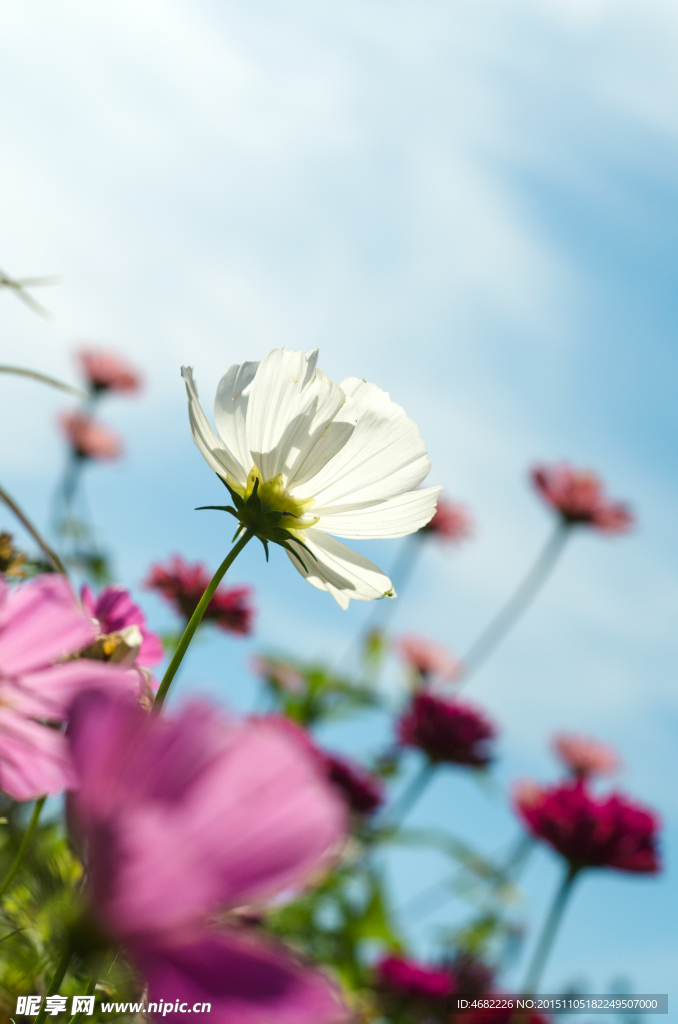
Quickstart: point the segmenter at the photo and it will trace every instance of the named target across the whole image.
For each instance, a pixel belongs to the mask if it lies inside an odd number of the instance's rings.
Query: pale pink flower
[[[421,534],[432,535],[443,542],[458,543],[470,538],[473,533],[473,519],[466,506],[442,497],[437,500],[436,511],[430,521],[421,528]]]
[[[578,470],[564,462],[559,464],[535,466],[531,471],[532,482],[538,492],[550,507],[559,514],[567,525],[587,525],[603,533],[616,534],[628,532],[633,526],[635,521],[633,514],[625,503],[613,501],[606,495],[603,481],[594,472]]]
[[[603,775],[612,774],[617,771],[620,765],[620,758],[613,748],[595,739],[575,734],[560,733],[553,738],[553,748],[562,763],[575,775],[581,778],[586,778],[593,775]]]
[[[107,585],[96,597],[90,586],[83,586],[81,590],[81,598],[84,608],[91,617],[97,621],[100,634],[122,634],[125,640],[130,639],[131,627],[137,627],[140,641],[134,661],[141,666],[152,666],[158,664],[164,656],[163,646],[160,637],[146,628],[146,616],[140,607],[135,603],[127,590],[118,585]]]
[[[76,355],[91,390],[95,392],[113,391],[131,393],[137,392],[141,389],[142,383],[140,374],[128,363],[115,353],[99,349],[82,349]]]
[[[60,423],[64,435],[74,452],[79,458],[103,461],[116,459],[122,454],[123,448],[121,439],[115,431],[97,421],[91,416],[78,412],[61,414]]]
[[[47,793],[56,793],[71,785],[73,778],[67,747],[62,733],[42,723],[63,721],[74,695],[83,687],[98,685],[128,690],[134,688],[134,680],[120,668],[90,661],[74,660],[58,663],[91,642],[97,634],[94,625],[78,605],[68,583],[60,576],[48,574],[12,589],[0,579],[0,788],[17,800],[29,800]]]
[[[398,652],[403,661],[425,682],[430,682],[434,680],[441,682],[454,682],[460,677],[462,668],[460,662],[452,656],[446,648],[424,636],[412,634],[404,634],[398,640],[396,646]]]
[[[306,685],[305,677],[291,665],[281,660],[273,660],[264,656],[256,655],[251,659],[251,669],[255,674],[259,675],[268,683],[278,689],[293,695],[298,695],[304,692]]]
[[[215,911],[228,912],[299,890],[335,853],[348,828],[343,803],[323,777],[313,753],[291,733],[263,720],[236,725],[208,705],[194,701],[172,720],[147,714],[131,701],[94,691],[77,697],[71,712],[70,742],[80,785],[71,795],[72,822],[80,841],[87,842],[92,920],[112,943],[121,943],[135,961],[148,988],[147,1002],[210,1002],[213,1024],[327,1024],[346,1018],[335,987],[322,973],[300,962],[288,950],[238,925],[238,915],[232,913],[229,925],[213,929],[208,922]],[[181,1010],[172,1017],[189,1022]]]

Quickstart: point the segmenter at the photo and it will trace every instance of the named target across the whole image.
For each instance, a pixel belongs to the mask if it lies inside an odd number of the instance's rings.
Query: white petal
[[[316,366],[317,351],[308,358],[304,352],[289,352],[281,348],[268,354],[260,364],[250,389],[247,410],[247,446],[254,462],[266,481],[282,473],[286,486],[300,487],[345,446],[353,431],[357,416],[353,411],[353,405],[340,386],[329,380]]]
[[[349,441],[323,470],[311,481],[312,495],[316,500],[316,507],[330,509],[335,512],[388,499],[411,490],[424,479],[430,468],[423,440],[415,423],[407,417],[403,409],[391,400],[388,395],[376,386],[355,378],[349,378],[340,385],[357,405],[358,423]]]
[[[288,552],[291,562],[315,588],[329,591],[342,608],[347,609],[350,599],[365,600],[380,598],[392,591],[391,581],[379,568],[361,555],[334,539],[313,528],[303,531],[304,547],[291,540],[291,546],[296,549],[303,564]]]
[[[243,468],[245,479],[252,466],[252,459],[247,445],[246,428],[246,420],[250,387],[259,365],[258,361],[233,365],[222,378],[218,386],[215,400],[214,417],[217,430],[223,443]]]
[[[396,538],[415,532],[430,521],[435,512],[437,499],[443,487],[437,486],[420,490],[415,490],[369,507],[325,515],[322,510],[314,508],[312,513],[320,516],[319,522],[315,526],[315,530],[346,538]]]
[[[201,407],[198,397],[197,388],[193,378],[192,367],[182,367],[182,378],[184,379],[188,396],[190,425],[194,441],[209,465],[224,480],[228,473],[243,485],[246,479],[246,472],[243,478],[243,468],[230,452],[225,447],[215,434]]]

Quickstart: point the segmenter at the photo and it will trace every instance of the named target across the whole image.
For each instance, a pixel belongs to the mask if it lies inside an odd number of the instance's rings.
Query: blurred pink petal
[[[113,460],[119,458],[123,451],[123,447],[121,439],[115,431],[96,420],[90,415],[78,411],[60,415],[59,422],[64,436],[77,456],[82,459],[104,460]]]
[[[159,636],[146,628],[146,616],[142,609],[135,603],[127,590],[121,586],[110,585],[103,588],[97,597],[89,586],[82,586],[81,597],[83,605],[91,617],[97,620],[101,634],[120,632],[130,626],[138,626],[142,636],[142,644],[135,661],[140,665],[151,666],[158,664],[164,656],[163,646]]]
[[[172,1020],[191,1021],[190,1012],[195,1003],[210,1002],[209,1020],[216,1024],[336,1024],[348,1018],[336,987],[321,972],[298,963],[280,948],[232,930],[222,934],[205,931],[190,942],[178,944],[151,938],[134,940],[130,948],[148,984],[147,1002],[186,1003],[186,1010],[172,1013]]]
[[[473,532],[473,519],[465,506],[445,498],[439,497],[437,503],[436,511],[431,519],[421,530],[421,534],[432,535],[443,542],[452,543],[458,543],[471,537]]]
[[[610,746],[592,738],[574,734],[559,733],[553,738],[553,747],[561,762],[576,776],[584,778],[594,775],[613,774],[620,767],[620,758],[616,751]]]
[[[175,720],[149,716],[132,703],[97,692],[77,697],[71,716],[71,745],[81,784],[73,799],[75,815],[83,832],[90,835],[93,883],[98,909],[116,935],[168,928],[208,912],[216,905],[234,908],[298,886],[329,857],[346,830],[345,808],[324,780],[313,756],[293,737],[264,722],[231,725],[209,706],[194,701]]]
[[[403,661],[419,676],[425,681],[436,679],[440,682],[453,682],[460,677],[462,670],[461,663],[443,646],[423,636],[412,634],[405,634],[400,637],[396,644],[396,648]]]
[[[56,794],[73,784],[74,778],[67,743],[63,734],[15,714],[0,706],[0,788],[16,800],[27,801],[48,794]]]
[[[0,699],[15,711],[25,716],[44,719],[54,722],[63,721],[76,694],[82,690],[94,687],[135,696],[140,688],[137,674],[121,666],[87,659],[73,659],[38,672],[25,673],[16,679],[0,683]]]
[[[80,608],[67,581],[60,575],[46,574],[11,590],[5,582],[0,580],[0,677],[7,677],[44,667],[91,642],[96,635],[96,629]]]
[[[111,391],[131,393],[138,392],[141,388],[141,378],[138,372],[128,363],[115,353],[99,349],[82,349],[76,354],[84,375],[91,389],[96,392]]]
[[[627,504],[611,500],[606,494],[603,482],[595,473],[576,469],[565,462],[551,465],[536,465],[531,471],[531,480],[538,493],[553,510],[557,512],[567,525],[586,525],[606,534],[619,534],[628,532],[636,522]]]

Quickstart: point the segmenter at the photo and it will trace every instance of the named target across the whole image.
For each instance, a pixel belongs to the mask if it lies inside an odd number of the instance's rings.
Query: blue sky
[[[429,550],[394,620],[395,628],[425,631],[459,652],[511,588],[547,534],[550,520],[526,487],[526,468],[536,459],[567,458],[602,471],[614,495],[632,500],[641,521],[636,535],[620,540],[578,536],[540,601],[470,690],[503,724],[501,784],[518,775],[552,776],[547,739],[558,728],[586,729],[619,746],[626,763],[622,784],[664,814],[668,871],[660,881],[591,877],[576,897],[545,983],[553,989],[576,977],[602,989],[615,976],[628,975],[639,990],[668,991],[678,943],[668,907],[677,897],[671,857],[678,829],[676,656],[677,564],[675,538],[676,206],[678,11],[669,1],[541,0],[263,2],[126,2],[108,5],[72,2],[19,4],[4,12],[0,54],[0,214],[4,229],[0,265],[13,274],[59,273],[62,284],[41,295],[55,316],[46,324],[2,292],[3,358],[74,379],[71,351],[81,339],[118,347],[143,368],[149,382],[143,401],[111,400],[105,416],[126,438],[127,456],[118,466],[93,469],[86,486],[103,538],[114,548],[122,579],[136,585],[151,561],[177,550],[217,565],[227,540],[220,516],[191,510],[222,495],[190,441],[178,365],[192,363],[206,405],[227,366],[280,345],[321,349],[320,363],[331,377],[364,376],[387,390],[418,421],[433,463],[431,479],[474,508],[477,539],[456,554]],[[276,553],[267,568],[258,550],[246,551],[233,578],[254,583],[261,612],[255,643],[205,640],[184,673],[181,689],[206,685],[244,709],[253,696],[246,659],[257,644],[340,652],[365,617],[364,607],[344,613],[300,579]],[[66,401],[29,383],[2,381],[3,481],[43,524],[63,453],[53,420]],[[441,778],[413,817],[418,822],[440,820],[495,850],[511,837],[513,825],[500,804],[453,776]],[[538,920],[556,876],[555,864],[544,854],[527,880],[526,921]],[[394,883],[403,902],[442,862],[408,856],[393,861]],[[424,953],[459,911],[454,905],[417,924],[415,939]],[[332,738],[359,752],[379,740],[381,724],[373,722]],[[387,570],[397,554],[394,541],[364,549]],[[144,599],[157,624],[169,624],[160,604]]]

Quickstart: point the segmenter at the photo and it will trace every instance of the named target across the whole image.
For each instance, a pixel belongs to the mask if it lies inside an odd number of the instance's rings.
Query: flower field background
[[[1,377],[7,434],[1,483],[91,590],[84,603],[107,635],[128,627],[142,606],[153,645],[158,633],[171,654],[183,623],[228,549],[235,525],[219,513],[193,511],[229,498],[191,443],[179,365],[195,365],[207,411],[220,376],[233,362],[261,358],[274,347],[321,349],[321,366],[334,381],[355,373],[386,389],[420,428],[433,466],[424,486],[443,484],[452,543],[433,530],[399,540],[345,541],[392,577],[399,598],[340,608],[306,584],[274,545],[268,566],[259,543],[251,543],[229,571],[172,687],[167,714],[198,693],[246,716],[282,711],[312,729],[330,785],[353,799],[352,841],[369,845],[364,831],[404,827],[399,842],[382,837],[369,857],[380,893],[350,892],[356,919],[344,935],[335,902],[316,887],[301,903],[248,923],[329,966],[353,1012],[374,1019],[434,1019],[454,985],[514,989],[523,983],[565,864],[546,842],[521,846],[521,823],[548,836],[572,864],[603,863],[577,878],[540,985],[542,989],[668,991],[676,949],[670,913],[675,822],[675,569],[671,456],[674,301],[661,271],[673,244],[663,225],[675,198],[660,171],[673,152],[673,127],[657,106],[668,67],[633,48],[629,88],[622,90],[616,73],[630,34],[639,32],[649,53],[675,28],[669,9],[655,3],[638,26],[631,11],[611,14],[602,3],[578,14],[553,3],[537,14],[529,4],[451,14],[432,7],[413,21],[414,13],[330,9],[318,20],[296,4],[261,34],[257,13],[169,8],[99,20],[75,3],[45,64],[50,12],[31,52],[22,14],[9,20],[6,74],[32,86],[2,118],[11,149],[4,166],[8,237],[0,310],[6,338],[3,360],[97,391],[94,430],[88,406],[35,380]],[[73,872],[55,826],[48,825],[24,865],[43,889],[47,933],[60,920],[53,871]],[[497,651],[474,647],[552,537],[553,566],[535,600],[496,633]],[[606,821],[633,849],[571,846],[572,819]],[[42,992],[56,966],[54,947],[42,960],[25,956],[18,992]],[[59,285],[25,289],[52,317],[25,307],[12,279],[58,273]],[[601,504],[589,477],[573,490],[564,463],[601,473],[610,502]],[[33,559],[40,553],[6,508],[0,524]],[[388,120],[385,83],[399,99],[400,119]],[[544,136],[536,85],[549,112],[560,111]],[[88,82],[106,110],[105,126],[86,99]],[[121,961],[110,976],[121,995],[130,983]],[[583,759],[593,773],[585,783],[566,781]],[[163,676],[153,646],[135,658]],[[40,820],[58,822],[62,804],[50,798]],[[106,572],[132,596],[103,594]],[[572,525],[562,553],[554,530],[564,517]],[[535,49],[552,55],[550,68],[524,61]],[[572,747],[571,735],[597,738],[603,747]],[[128,370],[105,365],[100,351],[116,353]],[[8,809],[16,838],[29,820]],[[54,88],[54,117],[46,120],[44,101]],[[420,122],[408,105],[429,110],[430,124]]]

